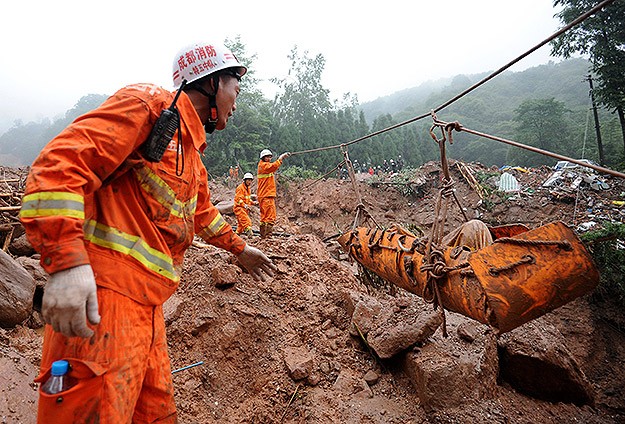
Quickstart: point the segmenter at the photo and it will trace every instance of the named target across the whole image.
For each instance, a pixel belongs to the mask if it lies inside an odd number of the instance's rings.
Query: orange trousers
[[[264,197],[264,198],[258,198],[260,210],[260,221],[262,225],[262,223],[275,224],[276,218],[276,210],[275,197]]]
[[[47,324],[45,330],[40,374],[35,381],[42,382],[49,378],[52,361],[65,359],[70,362],[71,370],[69,374],[77,384],[60,395],[51,395],[39,392],[38,424],[95,423],[176,423],[177,419],[171,370],[167,349],[166,334],[162,306],[146,306],[114,291],[98,287],[97,293],[101,323],[91,328],[96,332],[90,339],[76,337],[70,338],[54,331]]]
[[[247,211],[245,207],[234,206],[233,211],[237,219],[237,225],[236,234],[240,234],[244,232],[249,228],[252,229],[252,222]]]

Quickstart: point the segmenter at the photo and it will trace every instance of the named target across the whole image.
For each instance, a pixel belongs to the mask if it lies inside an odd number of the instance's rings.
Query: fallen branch
[[[460,162],[455,162],[460,172],[465,179],[471,188],[472,188],[476,191],[480,199],[484,200],[484,189],[475,178],[467,166],[463,164],[461,166]]]
[[[0,207],[0,212],[11,211],[19,211],[21,208],[21,206],[8,206],[6,207]]]

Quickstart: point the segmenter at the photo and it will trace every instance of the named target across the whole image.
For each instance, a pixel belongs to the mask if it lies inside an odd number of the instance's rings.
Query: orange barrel
[[[500,333],[509,331],[521,325],[592,291],[599,282],[599,274],[587,250],[571,229],[561,222],[556,222],[525,232],[518,227],[508,233],[514,237],[500,237],[491,245],[475,251],[459,247],[446,247],[443,252],[446,267],[464,266],[461,268],[448,271],[438,282],[442,306],[447,309],[492,326]],[[424,246],[413,236],[385,230],[358,228],[341,236],[338,241],[353,259],[385,280],[422,297],[428,278],[427,272],[420,270],[423,264]],[[507,233],[491,228],[492,235]]]

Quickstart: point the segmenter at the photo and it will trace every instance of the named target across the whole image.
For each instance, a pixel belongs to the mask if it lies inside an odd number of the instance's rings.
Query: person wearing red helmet
[[[162,305],[178,287],[185,252],[196,234],[207,242],[232,253],[254,278],[263,280],[274,273],[275,267],[263,252],[249,245],[234,232],[211,202],[206,170],[199,157],[206,145],[206,132],[224,129],[235,111],[240,79],[247,71],[230,50],[218,43],[206,42],[186,46],[175,56],[173,68],[174,93],[152,84],[134,84],[120,89],[98,108],[79,117],[46,146],[32,165],[22,203],[20,218],[30,242],[41,255],[41,264],[50,275],[44,291],[42,314],[46,323],[39,382],[47,380],[53,362],[62,358],[69,362],[76,386],[59,396],[40,392],[37,422],[56,423],[83,422],[177,422]],[[160,159],[146,155],[144,144],[167,107],[175,115],[175,130]]]

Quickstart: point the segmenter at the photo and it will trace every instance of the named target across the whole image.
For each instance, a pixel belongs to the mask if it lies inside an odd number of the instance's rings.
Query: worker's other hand
[[[75,267],[53,273],[45,286],[42,304],[42,313],[44,321],[52,326],[55,332],[59,332],[68,337],[80,337],[87,338],[93,336],[93,331],[87,325],[86,318],[93,325],[100,323],[97,299],[95,278],[91,265],[80,265]]]
[[[291,156],[291,153],[290,152],[286,152],[284,153],[279,156],[279,160],[281,160],[281,161]]]
[[[274,273],[277,269],[275,265],[271,261],[263,252],[258,249],[248,245],[247,244],[242,253],[237,256],[239,262],[251,275],[256,280],[266,281],[267,276],[273,277]]]

